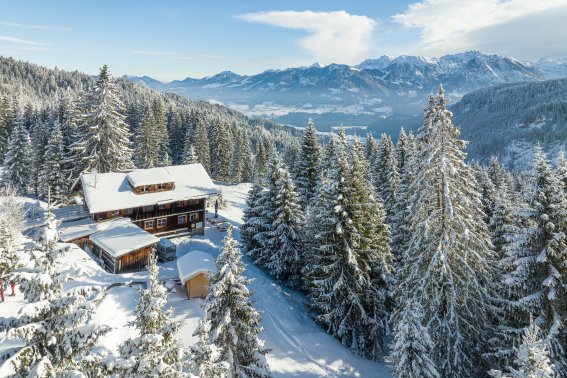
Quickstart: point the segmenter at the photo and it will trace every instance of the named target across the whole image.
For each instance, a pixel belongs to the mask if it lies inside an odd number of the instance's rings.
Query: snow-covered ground
[[[253,279],[251,289],[256,293],[253,297],[256,307],[262,314],[263,336],[270,351],[267,357],[272,374],[277,377],[391,377],[387,365],[372,362],[353,354],[311,320],[304,307],[305,299],[303,295],[278,284],[251,263],[249,259],[245,258],[246,266],[245,276]],[[98,346],[99,351],[115,351],[118,345],[135,332],[127,323],[132,320],[137,298],[138,283],[145,280],[145,273],[139,273],[115,275],[106,272],[85,252],[73,245],[68,245],[71,249],[60,258],[70,280],[67,285],[71,286],[89,285],[112,286],[98,307],[93,320],[98,323],[112,326],[113,330],[102,338]],[[169,295],[168,304],[173,307],[175,319],[185,321],[179,335],[187,346],[197,341],[192,335],[202,314],[201,306],[203,301],[199,299],[188,300],[181,285],[175,285]],[[178,258],[195,249],[210,253],[216,257],[225,234],[207,225],[205,236],[172,239],[178,245],[177,254]],[[249,183],[233,186],[222,186],[223,192],[229,204],[229,209],[219,211],[234,227],[234,238],[239,239],[238,227],[241,223],[246,194],[250,188]],[[0,303],[0,317],[13,316],[24,303],[21,294]],[[176,262],[160,264],[160,280],[165,282],[178,277]],[[0,334],[0,351],[15,346],[2,340]],[[0,377],[7,376],[9,366],[0,366]]]

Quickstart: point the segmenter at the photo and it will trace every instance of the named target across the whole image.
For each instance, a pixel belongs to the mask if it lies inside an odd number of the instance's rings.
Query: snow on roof
[[[65,227],[61,228],[61,232],[58,238],[63,242],[68,242],[77,239],[89,236],[95,233],[123,223],[131,223],[130,218],[119,218],[97,223],[89,219],[85,219],[74,222],[69,222]]]
[[[145,231],[131,222],[125,222],[123,223],[114,225],[110,228],[100,231],[90,236],[90,239],[101,248],[112,256],[116,258],[141,248],[157,243],[159,239],[153,235]]]
[[[168,247],[176,246],[173,242],[166,238],[161,238],[159,241],[160,245],[167,248]]]
[[[211,272],[216,271],[216,267],[214,262],[214,258],[208,253],[200,251],[193,251],[177,259],[177,264],[179,273],[179,277],[182,283],[184,283],[195,276],[200,273]]]
[[[216,187],[201,164],[190,164],[157,168],[164,171],[171,177],[171,181],[175,182],[175,189],[152,193],[134,194],[128,177],[136,172],[145,171],[154,171],[156,168],[135,170],[129,173],[90,173],[81,175],[83,192],[90,214],[94,213],[167,203],[194,198],[199,198],[218,193]],[[139,176],[144,174],[140,173],[133,176]]]
[[[147,185],[151,185],[163,183],[169,183],[175,181],[169,173],[163,166],[158,168],[142,169],[138,169],[131,172],[127,174],[127,178],[133,187],[138,187]]]

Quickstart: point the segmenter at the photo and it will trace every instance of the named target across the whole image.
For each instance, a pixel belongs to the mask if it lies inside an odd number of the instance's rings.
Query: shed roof
[[[89,236],[95,233],[112,227],[119,224],[127,223],[131,223],[130,218],[118,218],[102,222],[95,222],[90,219],[85,219],[67,223],[65,227],[62,228],[59,237],[62,242],[67,242]]]
[[[100,247],[112,256],[116,258],[122,256],[131,252],[150,245],[156,244],[159,240],[157,237],[145,231],[131,222],[126,223],[116,224],[111,227],[96,233],[90,236],[91,241]]]
[[[82,174],[81,179],[85,200],[90,214],[96,213],[152,205],[168,203],[177,201],[204,197],[218,193],[216,186],[200,163],[194,164],[135,170],[131,172],[90,173]],[[165,191],[141,194],[133,193],[129,177],[134,177],[134,182],[147,182],[151,179],[143,177],[159,171],[162,178],[169,174],[175,184],[175,189]]]
[[[200,251],[193,251],[177,259],[177,264],[179,273],[179,277],[182,283],[183,283],[201,273],[215,272],[216,268],[213,256],[208,253]]]

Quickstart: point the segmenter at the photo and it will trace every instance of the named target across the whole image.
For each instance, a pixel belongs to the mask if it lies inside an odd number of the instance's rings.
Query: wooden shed
[[[201,298],[205,298],[208,294],[210,282],[208,276],[217,270],[214,262],[214,258],[209,254],[201,251],[193,251],[177,259],[177,263],[180,281],[184,285],[188,299]]]
[[[103,263],[105,268],[112,273],[125,273],[139,271],[146,269],[150,254],[154,253],[155,247],[159,240],[157,237],[141,229],[131,222],[126,222],[98,232],[90,236],[92,244],[92,251]]]

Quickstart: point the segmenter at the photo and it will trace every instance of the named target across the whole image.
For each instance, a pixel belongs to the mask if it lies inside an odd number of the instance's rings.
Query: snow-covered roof
[[[127,174],[128,181],[130,182],[133,187],[138,187],[148,185],[161,184],[166,183],[170,183],[175,181],[169,173],[166,168],[162,167],[157,168],[139,169],[133,171]]]
[[[111,227],[96,233],[90,236],[90,239],[101,248],[112,256],[116,258],[141,248],[157,243],[160,240],[155,236],[145,231],[131,222],[125,222],[120,224],[116,224]]]
[[[177,264],[179,273],[179,277],[182,283],[183,283],[201,273],[212,272],[216,271],[216,267],[214,262],[214,258],[208,253],[200,251],[193,251],[177,259]]]
[[[132,222],[129,218],[119,218],[101,222],[95,222],[90,219],[85,219],[67,223],[65,227],[61,228],[61,232],[58,238],[63,242],[68,242],[77,239],[89,236],[99,231],[107,229],[116,225]]]
[[[136,207],[160,204],[217,194],[218,190],[201,164],[190,164],[188,165],[169,166],[167,167],[135,170],[129,173],[122,172],[98,173],[90,173],[81,175],[81,179],[85,200],[90,213],[96,213]],[[134,179],[143,182],[144,171],[160,170],[164,171],[162,178],[166,174],[171,177],[170,181],[175,183],[175,189],[165,191],[141,194],[134,194],[129,179],[134,173]]]
[[[159,241],[160,245],[167,248],[167,247],[171,247],[176,246],[173,242],[166,238],[161,238]]]

